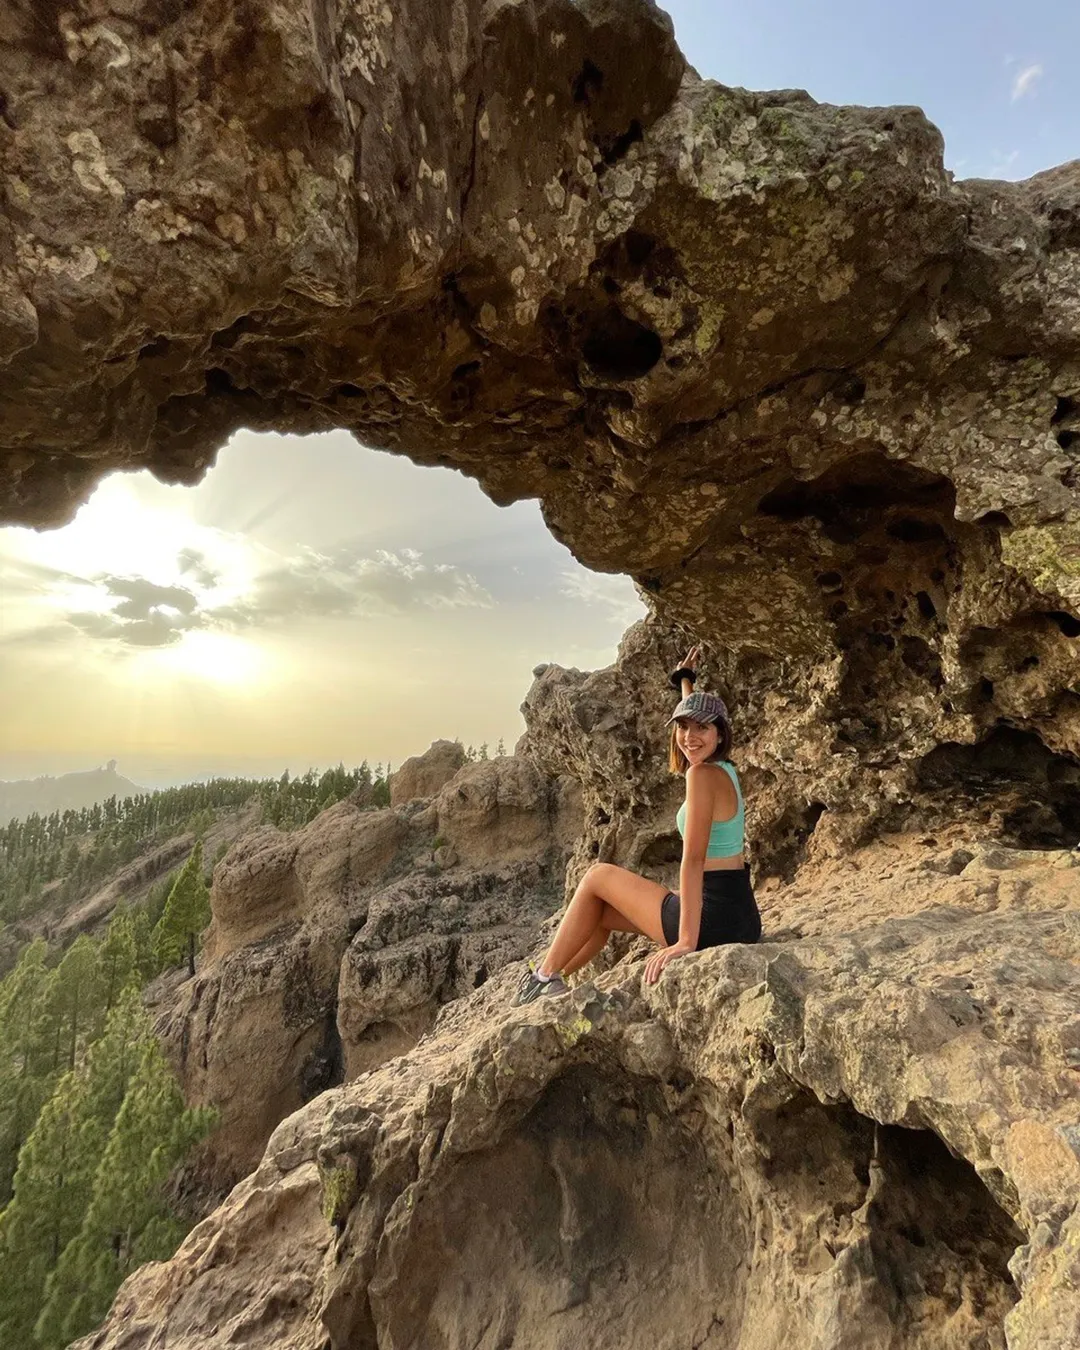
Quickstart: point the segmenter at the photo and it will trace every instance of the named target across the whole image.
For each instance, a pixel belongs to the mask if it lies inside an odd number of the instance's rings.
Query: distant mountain
[[[145,790],[116,772],[116,760],[111,760],[105,768],[53,777],[46,776],[30,780],[0,781],[0,827],[13,819],[22,819],[36,813],[45,817],[53,812],[90,807],[113,796],[119,800],[138,795]]]

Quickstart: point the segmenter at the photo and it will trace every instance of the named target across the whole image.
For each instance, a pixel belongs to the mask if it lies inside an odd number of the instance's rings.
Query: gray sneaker
[[[520,1007],[537,998],[568,993],[569,988],[561,976],[556,974],[545,980],[538,977],[531,963],[519,983],[518,989],[511,1006]]]

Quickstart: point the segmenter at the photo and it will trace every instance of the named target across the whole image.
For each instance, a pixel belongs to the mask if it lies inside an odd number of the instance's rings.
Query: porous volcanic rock
[[[478,774],[488,786],[495,833],[509,821],[520,831],[521,846],[505,858],[471,847],[469,829],[450,834],[462,857],[446,867],[436,862],[437,808],[365,811],[352,801],[340,802],[291,834],[264,825],[236,842],[215,869],[211,898],[213,916],[196,976],[162,998],[157,1024],[189,1101],[217,1106],[222,1119],[193,1170],[200,1193],[215,1196],[254,1167],[275,1125],[313,1096],[406,1050],[433,1024],[439,1005],[477,987],[503,966],[525,955],[562,897],[566,860],[581,817],[566,817],[567,790],[527,762],[508,757],[464,768],[458,776],[470,794]],[[480,828],[484,817],[474,809],[468,823]]]
[[[314,1100],[278,1127],[258,1168],[194,1231],[169,1263],[145,1266],[124,1284],[103,1330],[79,1343],[80,1350],[212,1350],[255,1338],[277,1350],[478,1344],[774,1350],[780,1343],[836,1350],[1068,1350],[1080,1344],[1080,1142],[1076,1128],[1080,1050],[1080,895],[1071,887],[1066,906],[1044,905],[1043,882],[1077,869],[1065,854],[1047,859],[1027,894],[964,902],[946,869],[962,860],[933,855],[923,909],[884,920],[851,909],[847,876],[817,877],[820,913],[844,912],[845,931],[708,951],[672,964],[656,987],[642,985],[640,964],[622,967],[564,997],[510,1010],[511,971],[442,1009],[436,1030],[407,1055]],[[881,855],[874,904],[884,913],[894,905],[888,857]],[[1001,850],[982,864],[1003,873],[1027,869],[1033,860]]]
[[[1080,636],[1060,613],[1054,622],[1013,629],[1009,657],[998,647],[991,670],[1009,696],[1012,716],[1002,720],[997,713],[952,715],[952,739],[936,744],[920,723],[928,707],[911,683],[892,686],[893,703],[879,706],[895,738],[871,764],[829,724],[869,714],[866,702],[846,703],[812,677],[766,663],[749,666],[732,660],[721,642],[703,644],[702,683],[716,685],[733,711],[734,751],[747,799],[748,851],[757,877],[793,877],[803,859],[841,859],[882,832],[948,833],[954,825],[966,837],[1036,848],[1069,848],[1080,841],[1080,694],[1061,692],[1060,740],[1037,712],[1047,679],[1080,688]],[[579,872],[592,861],[612,861],[672,883],[682,850],[673,818],[683,794],[682,779],[668,771],[668,717],[677,699],[665,677],[685,650],[686,638],[652,617],[628,629],[613,666],[591,673],[546,664],[535,678],[521,708],[528,728],[518,751],[552,775],[570,775],[582,784],[585,827],[571,866]],[[995,642],[990,628],[979,628],[980,641]]]
[[[833,108],[794,90],[754,93],[699,79],[678,54],[669,20],[648,0],[555,0],[239,5],[220,0],[101,7],[78,0],[65,7],[13,7],[0,28],[0,154],[6,194],[0,224],[0,514],[23,524],[62,522],[106,470],[146,465],[166,481],[196,482],[234,428],[352,429],[362,441],[467,472],[499,503],[536,496],[553,533],[590,567],[634,575],[658,616],[712,644],[745,726],[752,706],[774,726],[772,786],[794,833],[807,809],[878,826],[878,810],[945,776],[977,781],[1004,757],[1037,778],[1080,758],[1080,160],[1020,183],[957,182],[943,169],[941,136],[916,108]]]
[[[457,741],[437,740],[421,755],[406,759],[392,775],[390,785],[391,805],[396,806],[418,799],[431,799],[466,764],[465,748]]]

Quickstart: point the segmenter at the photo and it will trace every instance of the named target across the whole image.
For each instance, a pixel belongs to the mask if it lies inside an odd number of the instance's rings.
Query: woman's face
[[[676,724],[676,744],[691,766],[706,761],[716,753],[719,737],[716,725],[700,723],[686,718],[680,718]]]

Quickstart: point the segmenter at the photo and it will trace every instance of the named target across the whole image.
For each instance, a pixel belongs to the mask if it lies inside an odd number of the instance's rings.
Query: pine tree
[[[156,974],[158,970],[154,947],[153,922],[147,908],[139,905],[132,913],[132,933],[135,950],[136,968],[140,985],[145,986]]]
[[[105,939],[101,943],[98,950],[99,973],[102,990],[104,1013],[108,1012],[118,1000],[123,989],[134,981],[141,985],[141,973],[138,968],[138,954],[136,945],[134,916],[121,901],[116,908],[111,918]]]
[[[168,1259],[185,1232],[183,1226],[170,1212],[164,1186],[172,1170],[212,1128],[216,1113],[206,1108],[185,1109],[181,1092],[156,1040],[146,1043],[95,1173],[91,1200],[77,1236],[64,1251],[48,1286],[45,1303],[36,1326],[37,1342],[47,1350],[59,1350],[103,1321],[119,1285],[136,1266],[150,1259]]]
[[[0,1216],[0,1345],[31,1346],[33,1326],[41,1311],[48,1277],[70,1241],[79,1233],[90,1203],[94,1179],[113,1125],[143,1051],[154,1038],[137,989],[127,987],[110,1014],[102,1037],[91,1047],[84,1065],[62,1077],[20,1154],[12,1201]]]
[[[53,1029],[53,1069],[74,1068],[80,1051],[91,1036],[100,1030],[103,1005],[103,996],[96,943],[84,933],[71,945],[50,977],[47,990],[46,1012]]]
[[[503,738],[501,736],[497,744],[496,753],[496,757],[505,757],[507,752],[505,746]]]
[[[210,921],[211,915],[209,894],[202,874],[202,840],[198,841],[172,887],[164,911],[155,931],[155,950],[161,969],[181,964],[186,959],[189,978],[195,975],[194,961],[197,939]]]
[[[39,939],[24,949],[15,968],[0,984],[0,1168],[0,1211],[10,1198],[19,1153],[58,1077],[52,1070],[50,1053],[52,1038],[46,1012],[46,997],[50,977],[45,965],[48,944]]]
[[[78,1173],[77,1144],[77,1122],[86,1081],[70,1071],[62,1077],[20,1153],[13,1198],[0,1217],[0,1345],[29,1348],[33,1342],[33,1327],[41,1307],[46,1278],[68,1242],[78,1233],[83,1213],[73,1208],[72,1196],[67,1187],[70,1172]]]

